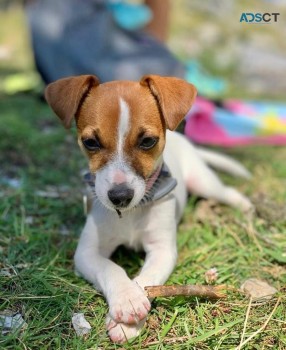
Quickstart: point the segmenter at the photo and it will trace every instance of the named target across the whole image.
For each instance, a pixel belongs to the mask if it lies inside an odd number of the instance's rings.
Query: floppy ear
[[[176,78],[172,77],[163,77],[155,75],[146,75],[141,78],[140,84],[144,86],[148,86],[156,100],[158,104],[160,110],[166,123],[167,128],[171,130],[175,129],[183,119],[191,107],[195,99],[197,92],[195,87],[191,84],[181,79]]]
[[[90,75],[82,75],[78,76],[60,79],[48,85],[45,90],[45,96],[46,100],[53,110],[62,121],[66,128],[70,128],[73,117],[75,117],[82,103],[92,87],[99,85],[99,80],[96,76]]]

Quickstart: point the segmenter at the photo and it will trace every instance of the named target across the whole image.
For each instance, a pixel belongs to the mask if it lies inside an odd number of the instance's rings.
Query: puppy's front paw
[[[115,322],[120,323],[131,324],[135,324],[146,317],[151,307],[150,302],[136,282],[129,281],[131,282],[113,291],[111,296],[108,298],[109,308],[109,313],[111,317]]]
[[[140,332],[143,327],[146,320],[145,318],[135,325],[131,325],[120,323],[115,322],[110,316],[107,316],[106,321],[106,326],[108,334],[110,338],[114,343],[118,343],[120,344],[125,342],[134,337],[139,336]]]

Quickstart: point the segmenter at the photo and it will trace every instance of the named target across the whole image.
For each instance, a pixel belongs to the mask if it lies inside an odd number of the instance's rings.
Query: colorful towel
[[[249,102],[237,100],[228,100],[224,102],[219,106],[213,102],[198,96],[195,104],[188,114],[186,118],[185,134],[192,140],[197,143],[224,146],[233,146],[253,144],[266,144],[281,145],[286,144],[286,105],[277,103],[255,102]]]

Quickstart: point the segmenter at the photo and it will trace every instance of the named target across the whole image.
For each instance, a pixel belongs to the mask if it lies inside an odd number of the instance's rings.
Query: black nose
[[[134,190],[129,188],[124,184],[119,184],[121,185],[115,185],[112,189],[108,191],[108,196],[111,202],[117,207],[123,208],[128,206],[134,196]]]

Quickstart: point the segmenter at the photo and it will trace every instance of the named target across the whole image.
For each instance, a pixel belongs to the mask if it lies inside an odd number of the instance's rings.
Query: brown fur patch
[[[89,158],[90,167],[91,171],[95,172],[102,167],[116,155],[118,138],[118,128],[120,113],[119,99],[122,98],[127,104],[129,108],[129,118],[130,127],[124,141],[124,156],[136,173],[144,178],[150,176],[154,170],[156,162],[161,154],[165,144],[165,129],[155,100],[148,87],[140,85],[138,82],[120,81],[103,84],[91,89],[78,114],[77,125],[79,139],[97,136],[103,147],[100,151],[94,152],[86,152]],[[155,147],[146,151],[139,148],[139,138],[143,136],[147,137],[154,136],[160,138]]]

